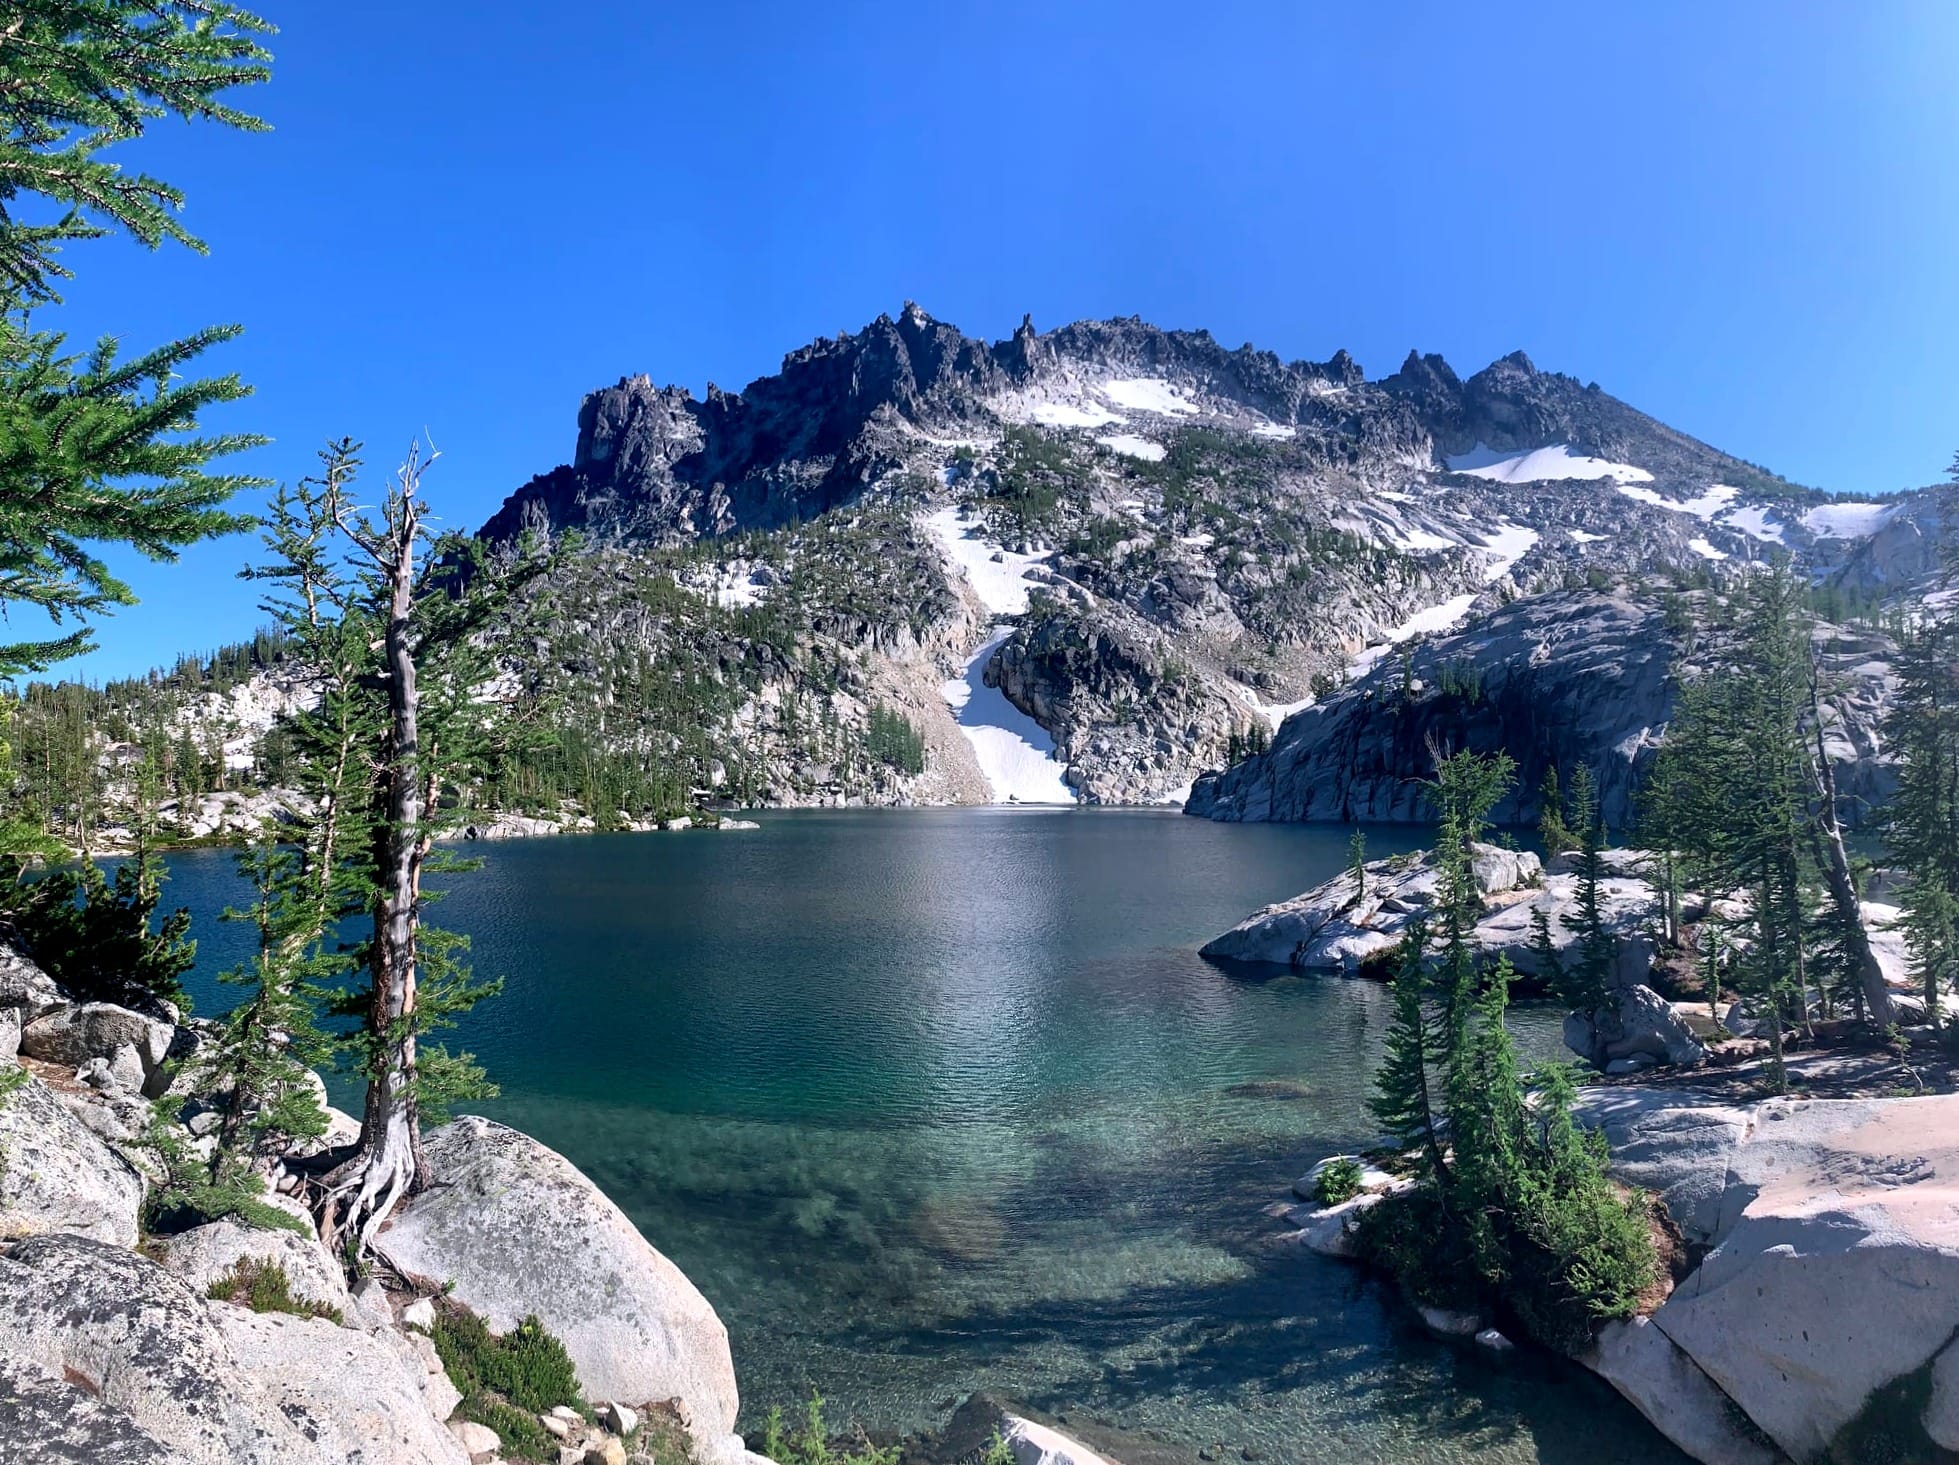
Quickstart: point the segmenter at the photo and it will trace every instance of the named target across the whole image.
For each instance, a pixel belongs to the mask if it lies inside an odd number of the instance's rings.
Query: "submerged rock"
[[[477,1117],[465,1117],[426,1136],[423,1148],[436,1183],[404,1204],[376,1239],[377,1248],[393,1266],[452,1286],[453,1296],[505,1332],[533,1313],[564,1343],[588,1396],[639,1403],[676,1400],[703,1460],[740,1459],[741,1441],[733,1433],[739,1396],[725,1328],[711,1306],[679,1269],[645,1240],[616,1205],[562,1156],[519,1132]]]

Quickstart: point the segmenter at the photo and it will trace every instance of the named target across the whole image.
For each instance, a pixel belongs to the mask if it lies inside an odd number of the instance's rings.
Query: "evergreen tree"
[[[1539,814],[1538,830],[1545,857],[1552,858],[1574,847],[1574,841],[1566,822],[1564,802],[1556,763],[1547,763],[1538,792]]]
[[[1440,1183],[1447,1177],[1431,1090],[1431,1074],[1436,1065],[1433,1017],[1428,1007],[1427,924],[1418,916],[1408,927],[1398,947],[1392,988],[1394,1005],[1383,1061],[1376,1073],[1368,1108],[1405,1150],[1419,1149],[1430,1175]]]
[[[1581,765],[1572,779],[1572,813],[1578,857],[1578,897],[1575,923],[1575,963],[1568,969],[1564,998],[1573,1009],[1589,1012],[1606,1005],[1616,962],[1617,940],[1604,920],[1602,898],[1604,833],[1595,786],[1589,769]]]
[[[1896,664],[1898,689],[1884,729],[1897,771],[1897,787],[1883,818],[1892,856],[1912,876],[1901,897],[1911,963],[1933,1024],[1940,1023],[1940,1001],[1959,978],[1959,619],[1943,611],[1904,635]]]
[[[281,1149],[324,1134],[327,1120],[317,1097],[315,1070],[329,1062],[332,1046],[318,1027],[308,977],[330,978],[340,964],[321,947],[323,935],[307,864],[315,844],[282,845],[267,838],[238,856],[239,869],[251,882],[256,897],[250,908],[226,912],[227,919],[251,922],[258,936],[253,962],[223,974],[223,980],[250,987],[250,994],[222,1019],[216,1037],[196,1055],[195,1072],[198,1089],[221,1095],[222,1117],[209,1167],[214,1185],[243,1148]]]
[[[1564,963],[1556,946],[1550,922],[1550,909],[1542,904],[1534,904],[1531,921],[1532,930],[1531,947],[1534,977],[1545,990],[1562,995],[1567,991]]]
[[[1434,979],[1442,1005],[1439,1057],[1447,1063],[1465,1039],[1479,976],[1472,936],[1481,910],[1482,894],[1475,874],[1476,846],[1488,829],[1488,815],[1510,787],[1515,764],[1506,754],[1482,755],[1467,751],[1445,756],[1437,750],[1435,776],[1426,786],[1439,817],[1434,859],[1439,877],[1434,908],[1439,957]]]
[[[331,967],[323,945],[342,914],[364,912],[371,928],[343,957],[334,1013],[357,1021],[346,1040],[368,1085],[360,1140],[319,1180],[322,1239],[357,1256],[398,1199],[426,1182],[419,1127],[458,1100],[495,1092],[469,1054],[451,1055],[429,1038],[499,986],[471,979],[463,938],[427,923],[428,876],[471,867],[438,849],[438,837],[468,816],[463,794],[498,751],[509,716],[481,692],[492,680],[504,622],[496,619],[521,575],[484,561],[472,544],[431,537],[420,483],[427,461],[412,451],[375,514],[353,506],[359,447],[344,440],[323,453],[324,473],[275,498],[265,537],[272,560],[249,575],[274,587],[267,605],[321,685],[320,705],[295,723],[299,753],[319,806],[290,850],[262,872],[270,891],[260,989],[280,1000]]]
[[[1367,873],[1366,840],[1364,832],[1357,827],[1350,836],[1348,855],[1348,869],[1354,884],[1353,904],[1357,904],[1365,898]]]
[[[242,434],[201,435],[200,413],[248,394],[235,376],[191,379],[191,363],[237,329],[213,328],[125,360],[113,336],[86,353],[69,349],[61,336],[29,327],[26,311],[55,301],[54,282],[70,273],[57,258],[63,244],[121,231],[153,247],[166,239],[203,248],[175,219],[183,196],[169,184],[101,157],[110,145],[141,135],[152,121],[174,116],[252,130],[264,124],[220,100],[229,88],[266,79],[265,22],[220,0],[15,0],[0,45],[0,490],[0,606],[35,607],[63,628],[50,638],[0,644],[0,677],[38,669],[87,649],[87,633],[74,619],[130,603],[131,593],[88,548],[114,542],[164,560],[182,546],[236,527],[221,505],[255,478],[211,471],[213,463],[262,440]],[[63,210],[49,223],[29,223],[20,205],[33,197]]]
[[[1524,1090],[1505,1018],[1512,973],[1504,959],[1483,985],[1475,1003],[1476,1012],[1447,1068],[1446,1102],[1454,1160],[1450,1199],[1452,1212],[1461,1218],[1471,1262],[1487,1285],[1500,1288],[1507,1275],[1504,1212],[1514,1200],[1525,1157],[1522,1149],[1526,1131]]]

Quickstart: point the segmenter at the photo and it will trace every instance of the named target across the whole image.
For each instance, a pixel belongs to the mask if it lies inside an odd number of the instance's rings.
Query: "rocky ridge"
[[[683,548],[705,566],[690,582],[788,611],[775,573],[754,574],[755,549],[841,516],[905,514],[939,538],[936,573],[954,600],[864,601],[867,624],[896,629],[913,691],[958,678],[976,646],[985,659],[972,681],[999,692],[1014,716],[989,725],[1050,764],[1064,794],[1093,802],[1175,801],[1194,775],[1264,741],[1286,715],[1407,645],[1521,597],[1592,581],[1719,578],[1785,550],[1866,596],[1899,593],[1925,574],[1926,495],[1884,505],[1840,505],[1666,427],[1598,389],[1512,354],[1463,380],[1442,358],[1413,353],[1393,375],[1371,381],[1348,355],[1302,362],[1132,320],[1085,322],[987,344],[911,306],[860,331],[804,347],[741,392],[687,390],[630,377],[585,399],[573,461],[523,486],[483,528],[488,539],[569,528],[641,558]],[[926,730],[936,782],[898,791],[917,800],[1020,797],[971,735],[982,767],[962,755],[974,719],[923,694],[905,708]]]
[[[578,827],[718,807],[993,802],[1181,803],[1195,780],[1263,748],[1292,714],[1392,676],[1406,654],[1437,670],[1437,637],[1528,634],[1551,663],[1540,668],[1545,747],[1607,733],[1585,701],[1606,656],[1621,654],[1623,733],[1659,736],[1672,657],[1650,616],[1662,597],[1725,582],[1784,552],[1857,613],[1929,594],[1949,487],[1852,504],[1794,485],[1658,422],[1600,389],[1512,354],[1469,376],[1419,352],[1377,379],[1347,355],[1301,362],[1132,319],[1085,322],[986,343],[914,306],[801,350],[741,391],[691,391],[634,376],[586,396],[570,461],[522,485],[481,529],[492,545],[578,536],[579,547],[519,613],[497,694],[551,708],[573,768],[593,749],[633,769],[626,809],[598,789],[506,790],[497,810]],[[293,668],[184,712],[174,724],[221,753],[232,786],[169,815],[189,837],[219,837],[281,811],[262,722],[293,691]],[[1218,817],[1323,817],[1329,802],[1311,768],[1282,788],[1257,764],[1204,784],[1197,809]],[[1854,787],[1882,786],[1882,752],[1854,733],[1839,774]],[[1350,807],[1401,818],[1407,800],[1366,770]],[[1417,718],[1360,717],[1353,736],[1401,738],[1438,707]],[[1613,744],[1609,815],[1620,812],[1638,765]],[[916,748],[894,752],[878,721],[901,720]],[[1544,633],[1494,619],[1519,603]],[[1863,724],[1882,708],[1882,676],[1871,676]],[[1644,638],[1660,655],[1644,668],[1626,659]],[[1577,608],[1586,592],[1635,609]]]

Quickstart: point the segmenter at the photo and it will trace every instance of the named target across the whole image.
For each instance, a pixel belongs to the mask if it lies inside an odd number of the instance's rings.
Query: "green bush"
[[[259,1313],[283,1313],[309,1318],[326,1318],[338,1324],[344,1320],[339,1308],[293,1296],[289,1277],[282,1264],[246,1257],[236,1262],[231,1270],[210,1284],[206,1294],[211,1299],[233,1303]]]
[[[447,1297],[438,1303],[432,1337],[447,1375],[464,1397],[457,1413],[498,1433],[508,1458],[555,1461],[558,1441],[542,1428],[537,1416],[562,1405],[586,1412],[573,1365],[562,1343],[534,1316],[528,1316],[509,1334],[495,1335],[481,1317]]]
[[[823,1412],[824,1399],[813,1390],[805,1406],[802,1429],[786,1432],[780,1406],[772,1406],[765,1419],[760,1453],[780,1465],[897,1465],[900,1453],[899,1446],[880,1447],[871,1443],[860,1428],[854,1444],[841,1450],[834,1447]]]
[[[89,860],[6,890],[0,904],[28,955],[77,999],[140,1007],[155,997],[188,1006],[180,980],[194,962],[196,943],[189,938],[190,912],[181,908],[156,921],[164,875],[159,861],[147,856],[123,861],[112,879]]]
[[[1336,1205],[1351,1199],[1360,1193],[1364,1169],[1359,1161],[1351,1157],[1341,1156],[1328,1161],[1320,1170],[1314,1182],[1314,1198],[1322,1206]]]
[[[216,1167],[190,1149],[176,1121],[182,1099],[168,1097],[154,1103],[150,1124],[138,1142],[154,1169],[138,1219],[148,1234],[172,1234],[226,1218],[260,1230],[286,1229],[305,1236],[311,1233],[307,1224],[295,1215],[264,1200],[263,1180],[236,1156],[221,1157]]]

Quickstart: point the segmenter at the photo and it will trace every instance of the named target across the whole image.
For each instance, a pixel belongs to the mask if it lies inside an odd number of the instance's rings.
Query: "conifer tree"
[[[1911,876],[1900,899],[1912,967],[1933,1025],[1940,1023],[1940,1001],[1959,979],[1959,621],[1949,611],[1937,613],[1903,637],[1896,665],[1899,686],[1883,730],[1896,762],[1897,788],[1883,818],[1892,855]]]
[[[1367,873],[1366,838],[1363,830],[1355,829],[1350,836],[1348,855],[1348,869],[1354,884],[1353,904],[1357,904],[1365,898]]]
[[[1550,912],[1547,906],[1538,904],[1533,906],[1531,921],[1532,930],[1531,947],[1533,963],[1533,974],[1540,985],[1549,991],[1563,996],[1567,992],[1564,962],[1556,946],[1550,922]]]
[[[1547,763],[1538,791],[1539,814],[1538,833],[1547,859],[1572,849],[1574,842],[1566,822],[1564,802],[1556,763]]]
[[[1594,782],[1589,769],[1581,765],[1574,775],[1572,787],[1572,814],[1578,858],[1578,896],[1575,922],[1575,962],[1566,970],[1567,982],[1563,996],[1575,1010],[1591,1012],[1606,1004],[1616,962],[1617,940],[1604,921],[1602,898],[1604,831]]]
[[[351,971],[331,1010],[358,1023],[347,1039],[367,1087],[360,1140],[318,1180],[320,1231],[327,1244],[357,1255],[398,1200],[425,1182],[420,1122],[439,1119],[454,1102],[495,1092],[469,1054],[451,1054],[428,1039],[499,987],[472,979],[463,938],[427,923],[428,876],[472,867],[438,849],[437,839],[467,816],[464,791],[488,764],[507,720],[500,706],[482,695],[496,668],[498,613],[525,568],[493,568],[468,543],[431,535],[420,483],[429,460],[412,450],[375,513],[353,503],[359,446],[343,439],[323,453],[323,473],[275,498],[266,538],[272,561],[249,574],[275,587],[268,605],[321,685],[320,706],[295,723],[297,754],[319,810],[264,876],[272,888],[264,988],[288,994],[331,965],[325,943],[341,916],[365,913],[371,929],[340,962]]]
[[[83,352],[28,324],[28,310],[56,302],[55,283],[70,273],[60,259],[62,245],[121,232],[153,247],[166,240],[203,248],[178,222],[179,190],[100,156],[112,145],[141,135],[152,121],[176,116],[250,130],[264,125],[221,99],[230,88],[266,79],[265,22],[221,0],[14,0],[0,46],[0,607],[35,607],[57,627],[52,637],[0,644],[0,677],[38,669],[87,649],[88,632],[76,619],[130,603],[131,592],[89,549],[96,543],[124,543],[153,558],[169,559],[183,546],[237,526],[221,506],[237,491],[261,480],[213,470],[214,463],[262,440],[246,434],[203,434],[198,423],[204,410],[248,395],[236,376],[194,379],[191,364],[237,329],[220,326],[126,358],[114,336]],[[49,223],[31,223],[30,198],[61,210]]]
[[[1435,938],[1440,950],[1434,979],[1444,1012],[1440,1029],[1440,1057],[1446,1062],[1465,1038],[1479,975],[1471,936],[1481,910],[1482,893],[1475,873],[1476,845],[1488,830],[1488,815],[1509,788],[1515,765],[1505,753],[1482,755],[1467,751],[1446,755],[1435,749],[1436,773],[1426,786],[1439,817],[1434,859],[1438,873]]]
[[[1428,1006],[1428,976],[1426,968],[1428,937],[1426,922],[1419,916],[1410,923],[1397,949],[1393,983],[1393,1015],[1381,1066],[1376,1073],[1368,1108],[1404,1149],[1419,1149],[1430,1174],[1438,1183],[1445,1183],[1448,1176],[1436,1123],[1436,1108],[1431,1091],[1431,1075],[1436,1066],[1433,1019]]]

